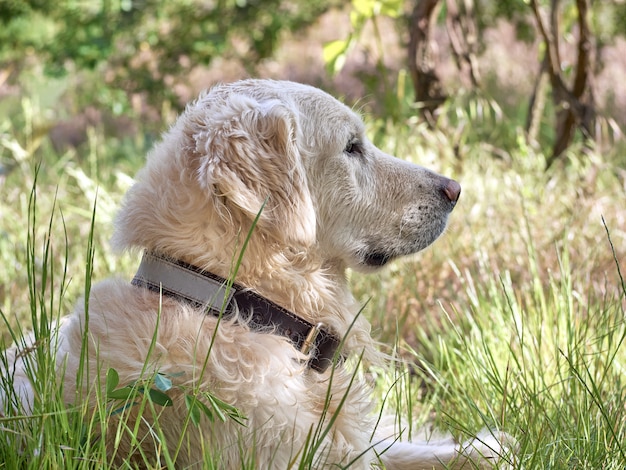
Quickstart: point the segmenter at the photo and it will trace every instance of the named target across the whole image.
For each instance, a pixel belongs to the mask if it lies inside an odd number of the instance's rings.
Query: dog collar
[[[299,351],[310,356],[308,366],[319,372],[324,372],[331,364],[341,341],[327,330],[322,323],[313,324],[254,292],[195,266],[154,253],[145,252],[136,274],[131,283],[135,286],[147,289],[191,304],[215,316],[228,316],[237,310],[249,326],[255,330],[268,331],[288,338]]]

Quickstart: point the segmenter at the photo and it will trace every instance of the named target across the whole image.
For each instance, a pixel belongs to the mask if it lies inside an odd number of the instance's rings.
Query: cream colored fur
[[[366,139],[362,122],[351,110],[320,90],[289,82],[250,80],[213,88],[189,106],[148,157],[117,218],[114,243],[117,248],[156,251],[225,277],[232,275],[233,261],[265,202],[235,280],[311,322],[322,322],[341,337],[354,324],[346,339],[344,353],[377,363],[382,360],[370,335],[370,327],[348,287],[346,268],[371,272],[392,259],[420,251],[441,235],[454,204],[444,192],[451,180],[383,153]],[[258,468],[286,468],[297,463],[309,432],[320,422],[329,386],[331,395],[326,421],[338,410],[337,418],[316,456],[315,468],[352,463],[357,469],[379,464],[398,469],[461,467],[470,459],[478,466],[490,466],[506,448],[489,432],[471,442],[456,445],[450,438],[432,442],[395,442],[394,429],[382,430],[371,440],[375,421],[367,387],[344,364],[321,374],[307,368],[300,353],[283,337],[255,332],[234,321],[223,322],[216,331],[216,319],[182,303],[131,285],[127,280],[106,280],[92,288],[89,305],[89,382],[76,384],[85,315],[80,307],[59,326],[58,368],[65,368],[65,400],[72,403],[77,387],[93,397],[94,378],[114,367],[123,385],[139,378],[146,362],[178,384],[209,391],[246,414],[247,427],[231,421],[211,423],[205,418],[199,427],[189,425],[177,467],[201,466],[204,453],[217,456],[221,468],[239,468],[242,462],[254,462]],[[183,397],[172,391],[174,406],[163,409],[158,421],[172,447],[178,442],[186,413]],[[158,445],[149,432],[150,414],[145,412],[140,429],[144,453],[157,461]],[[16,363],[16,387],[27,409],[32,405],[32,392],[19,357]],[[128,435],[119,442],[107,442],[118,462],[128,457]],[[151,357],[147,355],[154,334],[157,341]]]

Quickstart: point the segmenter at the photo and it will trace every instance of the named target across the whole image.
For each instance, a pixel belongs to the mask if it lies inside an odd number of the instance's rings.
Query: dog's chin
[[[390,253],[386,252],[378,251],[372,251],[374,252],[369,252],[364,255],[362,263],[366,266],[373,269],[380,268],[388,264],[395,256]]]
[[[401,243],[396,246],[382,247],[378,245],[371,246],[366,249],[358,251],[355,256],[357,263],[352,268],[358,271],[365,272],[372,272],[381,269],[386,266],[395,259],[415,254],[427,248],[438,239],[445,229],[445,225],[439,229],[426,234],[421,234],[421,236],[409,242]]]
[[[353,257],[346,262],[347,267],[355,271],[363,273],[372,273],[384,268],[386,266],[397,257],[390,253],[379,251],[374,251],[370,252],[356,252]]]

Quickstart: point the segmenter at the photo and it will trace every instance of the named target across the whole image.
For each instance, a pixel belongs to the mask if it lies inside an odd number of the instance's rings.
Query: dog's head
[[[426,247],[442,233],[460,192],[460,186],[455,182],[420,167],[384,154],[366,138],[362,121],[348,108],[320,90],[291,82],[249,80],[214,88],[189,106],[153,152],[129,194],[118,219],[115,240],[120,247],[136,246],[156,250],[189,260],[206,255],[231,257],[226,248],[234,246],[234,238],[246,233],[256,223],[252,243],[264,243],[266,250],[308,252],[329,263],[365,270],[380,267],[396,257],[413,253]]]

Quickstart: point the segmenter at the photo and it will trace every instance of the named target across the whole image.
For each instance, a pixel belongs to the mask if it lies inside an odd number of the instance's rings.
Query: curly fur
[[[117,218],[114,245],[119,249],[151,250],[181,260],[226,278],[232,275],[233,260],[250,230],[250,239],[235,280],[311,322],[322,322],[339,335],[347,333],[344,353],[378,363],[383,359],[370,335],[370,327],[349,290],[345,274],[347,268],[371,272],[393,259],[422,250],[442,233],[457,196],[455,182],[427,170],[384,154],[366,139],[362,122],[351,110],[320,90],[289,82],[251,80],[214,87],[189,106],[148,157]],[[490,434],[460,446],[449,439],[426,443],[396,442],[392,430],[372,439],[374,420],[367,386],[344,365],[320,374],[305,367],[300,353],[282,336],[252,331],[238,321],[224,321],[216,330],[216,319],[178,301],[130,285],[126,280],[106,280],[92,288],[89,305],[88,381],[76,383],[86,313],[80,307],[59,326],[58,368],[65,368],[65,399],[72,403],[78,391],[93,398],[92,388],[110,366],[119,373],[122,385],[140,378],[145,364],[172,378],[175,384],[206,390],[245,413],[247,425],[203,419],[199,426],[188,426],[176,464],[181,467],[201,466],[204,454],[212,454],[223,468],[238,468],[244,461],[262,468],[287,468],[299,461],[308,435],[322,421],[337,417],[314,459],[313,467],[349,464],[366,469],[377,463],[397,469],[461,466],[471,459],[485,466],[503,450],[500,442]],[[180,442],[186,408],[175,387],[171,395],[175,404],[160,411],[158,421],[170,446]],[[138,427],[144,455],[158,460],[159,445],[149,430],[154,417],[145,412]],[[14,352],[16,388],[28,410],[34,398],[19,355]],[[137,458],[126,435],[108,442],[111,455],[118,461]]]

